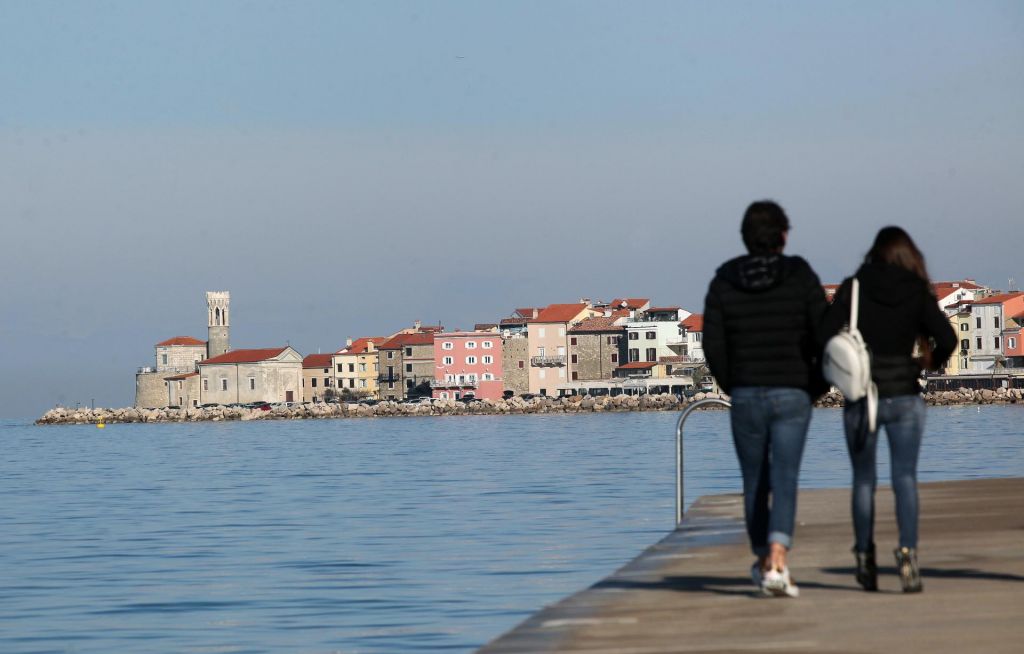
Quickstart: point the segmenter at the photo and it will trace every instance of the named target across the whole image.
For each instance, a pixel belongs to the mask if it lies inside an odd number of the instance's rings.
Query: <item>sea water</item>
[[[0,652],[362,652],[471,651],[543,607],[606,576],[674,528],[674,426],[678,413],[647,413],[399,418],[172,424],[36,427],[25,421],[0,422],[0,496]],[[1024,475],[1024,406],[930,408],[920,467],[921,481]],[[724,411],[691,415],[686,428],[686,497],[739,491],[740,481]],[[803,488],[847,486],[850,477],[837,410],[816,410],[800,478]],[[887,451],[880,449],[880,479],[888,479]]]

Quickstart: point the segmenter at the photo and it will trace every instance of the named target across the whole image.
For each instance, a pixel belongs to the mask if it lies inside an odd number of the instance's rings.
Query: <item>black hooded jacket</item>
[[[718,269],[706,296],[704,318],[704,351],[711,372],[723,390],[730,394],[733,388],[743,386],[792,387],[806,390],[814,396],[823,392],[819,361],[823,341],[820,329],[827,306],[823,289],[817,276],[806,261],[798,256],[775,255],[748,255],[729,260]]]
[[[943,366],[957,345],[957,336],[948,319],[941,311],[928,282],[903,267],[883,263],[865,263],[856,273],[860,286],[858,327],[871,353],[871,372],[881,398],[920,393],[921,388],[917,381],[922,368],[912,356],[915,343],[920,335],[932,340],[932,364],[936,369]],[[841,285],[825,319],[824,330],[826,338],[838,332],[849,320],[851,301],[852,278],[847,278]]]

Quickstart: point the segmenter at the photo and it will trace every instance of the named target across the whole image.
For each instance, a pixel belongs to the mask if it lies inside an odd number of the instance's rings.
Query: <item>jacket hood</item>
[[[886,306],[897,306],[922,293],[922,287],[930,294],[928,284],[914,273],[904,268],[890,264],[869,262],[862,265],[856,275],[860,282],[862,292],[876,302]]]
[[[777,287],[786,279],[802,266],[807,267],[806,261],[799,257],[791,257],[779,254],[770,255],[746,255],[735,258],[724,263],[716,272],[717,276],[738,289],[748,292],[762,292]]]

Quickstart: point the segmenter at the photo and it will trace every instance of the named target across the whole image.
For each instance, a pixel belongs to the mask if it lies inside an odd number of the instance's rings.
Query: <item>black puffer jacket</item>
[[[921,388],[917,381],[922,367],[911,357],[915,343],[920,335],[932,340],[932,367],[938,368],[943,366],[957,345],[957,337],[948,319],[942,312],[928,283],[905,268],[883,263],[866,263],[855,273],[860,283],[860,293],[858,327],[871,353],[872,375],[881,398],[920,393]],[[826,338],[836,333],[849,321],[852,281],[849,277],[842,283],[826,316],[824,329]]]
[[[704,319],[704,350],[711,372],[725,392],[743,386],[793,387],[808,390],[813,396],[823,392],[819,361],[822,342],[820,327],[827,307],[823,289],[817,276],[803,258],[780,255],[763,256],[746,255],[728,261],[719,268],[706,296]]]

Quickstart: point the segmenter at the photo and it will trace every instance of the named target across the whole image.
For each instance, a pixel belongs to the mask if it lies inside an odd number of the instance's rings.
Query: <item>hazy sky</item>
[[[0,416],[34,417],[57,402],[130,405],[136,368],[153,363],[153,343],[176,334],[206,338],[204,290],[231,290],[234,348],[291,344],[304,353],[334,350],[349,336],[388,334],[418,319],[455,328],[500,319],[515,307],[629,294],[700,310],[707,283],[719,262],[740,252],[738,221],[748,201],[770,196],[785,205],[793,223],[789,251],[805,255],[827,283],[852,272],[878,227],[895,222],[907,228],[926,252],[934,279],[972,278],[1003,289],[1014,276],[1023,285],[1021,214],[1024,203],[1024,3],[1016,2],[376,2],[0,2],[0,215],[2,219]]]

